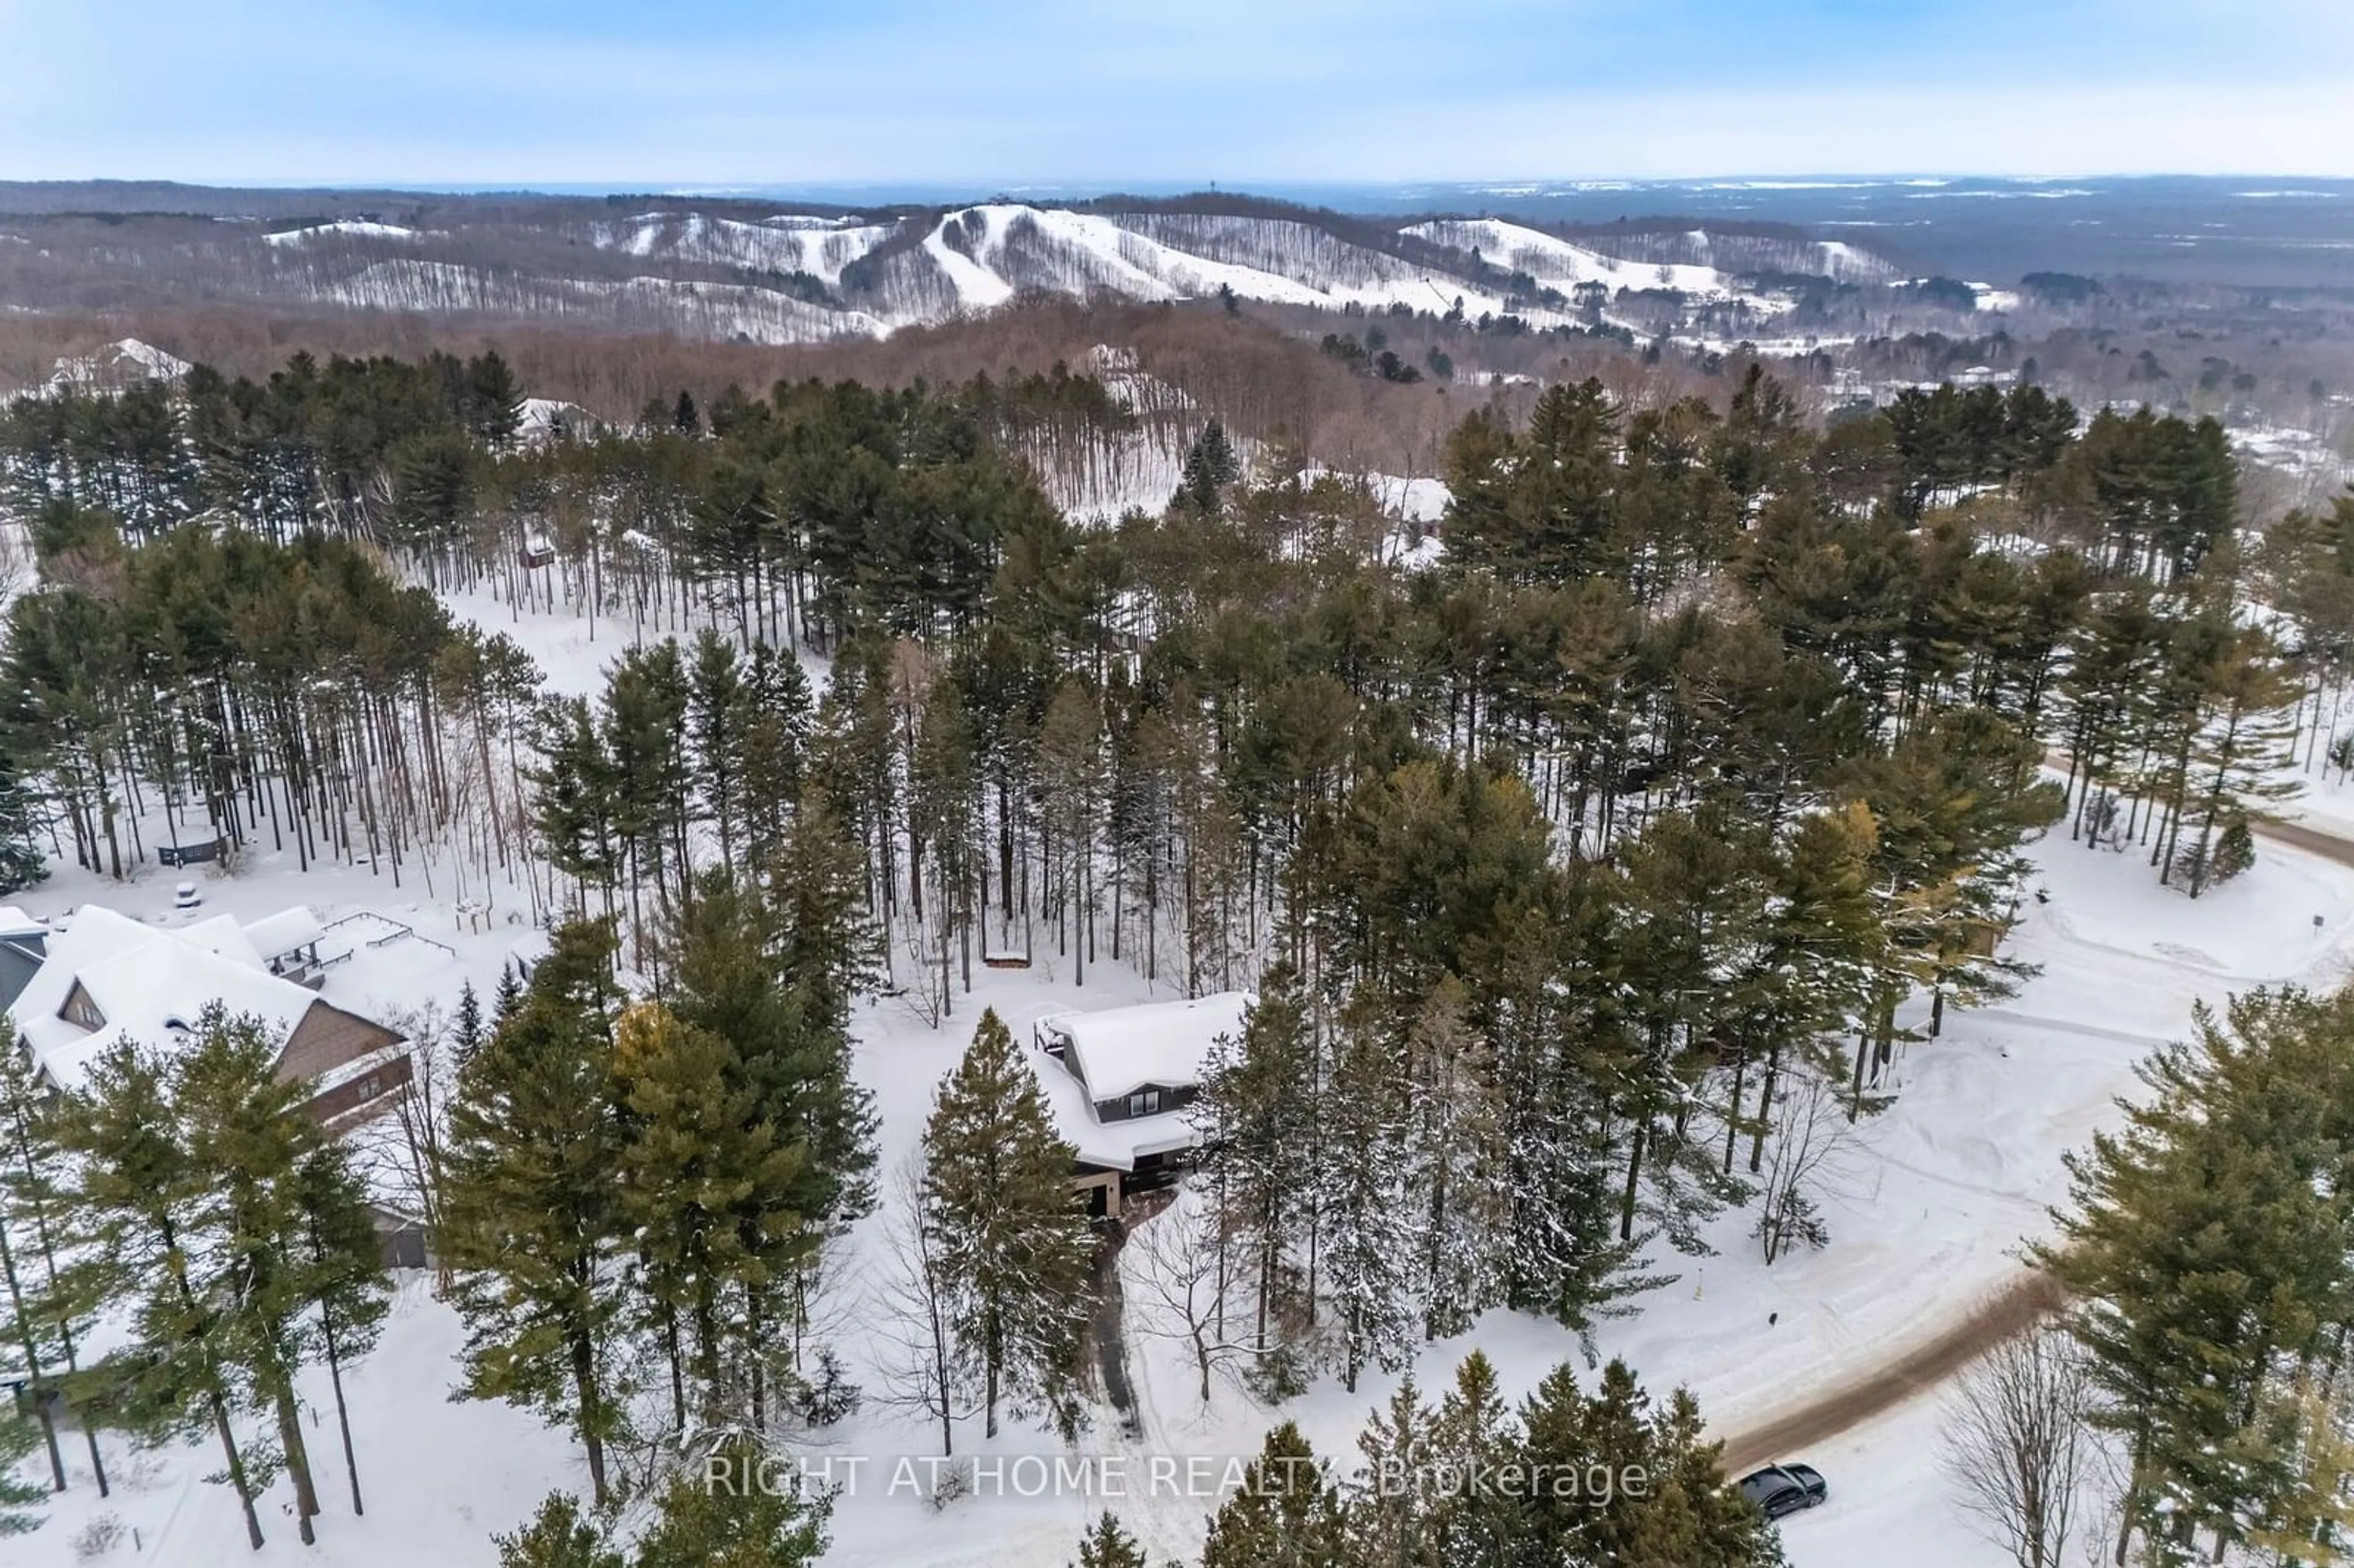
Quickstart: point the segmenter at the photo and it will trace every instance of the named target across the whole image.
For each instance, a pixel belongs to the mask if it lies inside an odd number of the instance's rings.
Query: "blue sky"
[[[224,183],[808,185],[832,182],[1012,185],[1250,184],[1860,173],[2266,173],[2354,175],[2354,0],[0,0],[0,178],[159,177]]]

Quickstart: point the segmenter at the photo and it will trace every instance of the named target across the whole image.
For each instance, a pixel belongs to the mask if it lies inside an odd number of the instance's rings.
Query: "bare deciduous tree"
[[[885,1202],[884,1271],[875,1296],[880,1332],[877,1361],[881,1382],[878,1397],[886,1405],[917,1411],[939,1422],[944,1456],[953,1453],[953,1423],[981,1407],[967,1367],[963,1364],[950,1330],[953,1285],[947,1277],[940,1238],[932,1232],[932,1215],[922,1199],[922,1158],[919,1150],[894,1171]]]
[[[1235,1379],[1256,1351],[1255,1335],[1248,1331],[1250,1293],[1236,1272],[1224,1266],[1216,1236],[1203,1205],[1182,1195],[1167,1210],[1140,1223],[1129,1234],[1127,1247],[1135,1263],[1132,1277],[1142,1310],[1137,1316],[1138,1333],[1182,1345],[1198,1372],[1200,1399],[1205,1404],[1211,1399],[1214,1375]],[[1230,1320],[1243,1333],[1232,1338],[1224,1330]]]
[[[389,1025],[407,1042],[411,1074],[393,1090],[392,1116],[374,1119],[353,1129],[347,1138],[374,1190],[388,1195],[424,1227],[436,1260],[438,1287],[448,1287],[448,1268],[441,1263],[441,1178],[448,1105],[454,1090],[458,1064],[450,1042],[451,1022],[438,1004],[429,1002],[392,1014]]]
[[[1837,1176],[1849,1153],[1853,1133],[1832,1087],[1817,1076],[1791,1076],[1773,1109],[1771,1132],[1761,1173],[1761,1205],[1754,1234],[1762,1243],[1765,1262],[1769,1266],[1798,1244],[1819,1247],[1829,1237],[1815,1200],[1827,1182]]]
[[[2063,1329],[2045,1322],[2002,1342],[1960,1375],[1947,1414],[1944,1435],[1944,1465],[1959,1495],[1961,1507],[1987,1540],[2007,1551],[2020,1568],[2055,1568],[2061,1563],[2082,1493],[2092,1476],[2096,1448],[2083,1416],[2091,1392],[2083,1353]]]

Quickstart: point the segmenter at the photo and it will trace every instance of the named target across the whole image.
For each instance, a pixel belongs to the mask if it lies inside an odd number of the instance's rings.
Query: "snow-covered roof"
[[[316,1000],[307,990],[267,972],[244,930],[226,915],[176,929],[154,928],[101,906],[84,906],[65,929],[50,936],[44,960],[9,1011],[39,1070],[60,1088],[78,1090],[99,1055],[123,1036],[152,1049],[170,1053],[208,1004],[217,1001],[231,1013],[255,1015],[281,1044]],[[94,1030],[62,1015],[77,984],[105,1022]]]
[[[1198,1084],[1214,1041],[1223,1034],[1239,1039],[1244,1013],[1257,1000],[1247,992],[1229,991],[1192,999],[1061,1015],[1046,1020],[1043,1027],[1061,1034],[1086,1088],[1095,1100],[1115,1099],[1149,1086],[1177,1086]]]
[[[1165,1114],[1106,1123],[1097,1120],[1088,1090],[1066,1065],[1044,1050],[1034,1047],[1023,1052],[1039,1082],[1057,1133],[1075,1149],[1080,1163],[1121,1171],[1132,1171],[1140,1157],[1193,1148],[1198,1141],[1198,1132],[1189,1119],[1180,1115]]]
[[[242,930],[253,951],[263,959],[271,959],[317,942],[323,929],[314,912],[299,905],[247,924]]]
[[[0,905],[0,938],[32,936],[47,936],[48,928],[39,920],[28,915],[19,907],[12,905]]]

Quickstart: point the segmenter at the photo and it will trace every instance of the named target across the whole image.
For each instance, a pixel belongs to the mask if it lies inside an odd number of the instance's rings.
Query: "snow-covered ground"
[[[1650,1386],[1691,1385],[1719,1432],[1745,1430],[1935,1334],[2013,1275],[2017,1247],[2065,1191],[2058,1157],[2107,1120],[2147,1046],[2184,1029],[2193,1002],[2269,980],[2337,979],[2354,949],[2354,872],[2266,844],[2247,876],[2195,902],[2160,888],[2140,856],[2088,850],[2049,842],[2010,949],[2044,970],[2003,1008],[1950,1015],[1944,1039],[1910,1046],[1897,1065],[1898,1102],[1865,1126],[1825,1202],[1831,1245],[1764,1266],[1738,1214],[1715,1228],[1716,1257],[1681,1262],[1681,1280],[1642,1299],[1639,1315],[1605,1325],[1600,1350],[1628,1359]],[[1143,1292],[1129,1291],[1128,1351],[1140,1408],[1135,1436],[1103,1412],[1078,1450],[1126,1464],[1126,1497],[976,1495],[942,1515],[895,1478],[897,1460],[934,1452],[930,1427],[870,1403],[811,1451],[853,1486],[837,1510],[830,1562],[857,1567],[1021,1565],[1066,1561],[1085,1518],[1108,1499],[1158,1557],[1197,1550],[1209,1499],[1141,1483],[1154,1455],[1223,1460],[1253,1450],[1274,1414],[1223,1387],[1205,1411],[1174,1345],[1150,1337]],[[489,1535],[519,1523],[546,1489],[585,1484],[566,1436],[504,1405],[451,1403],[456,1319],[411,1279],[380,1349],[348,1379],[368,1516],[347,1516],[324,1387],[306,1390],[326,1423],[319,1453],[329,1507],[312,1561],[345,1568],[493,1562]],[[328,919],[366,910],[407,923],[453,950],[401,941],[355,954],[344,983],[387,1009],[452,1001],[461,981],[485,986],[522,932],[506,922],[515,892],[469,930],[449,890],[347,867],[297,874],[289,856],[260,852],[236,876],[199,875],[206,911],[250,918],[301,901]],[[1935,1402],[1924,1399],[1806,1455],[1832,1478],[1832,1504],[1785,1527],[1797,1568],[1843,1568],[1882,1561],[1897,1530],[1912,1568],[1999,1563],[1957,1520],[1935,1463]],[[1089,965],[1084,989],[1042,938],[1031,970],[977,972],[978,991],[938,1030],[902,1000],[874,1001],[861,1018],[857,1072],[877,1097],[885,1171],[915,1148],[933,1086],[954,1062],[982,1004],[994,1005],[1021,1037],[1041,1015],[1174,995],[1119,965]],[[249,1561],[230,1494],[200,1479],[215,1463],[202,1446],[134,1458],[109,1445],[122,1484],[105,1505],[83,1484],[56,1501],[48,1526],[7,1548],[9,1568],[66,1568],[74,1534],[101,1508],[137,1531],[143,1551],[115,1557],[207,1568]],[[628,635],[627,624],[525,615],[482,594],[454,607],[519,637],[561,689],[582,690]],[[1473,1344],[1487,1351],[1514,1396],[1577,1346],[1560,1330],[1500,1312],[1424,1355],[1417,1376],[1434,1389]],[[841,1349],[870,1393],[877,1229],[872,1221],[854,1241],[835,1286]],[[1376,1373],[1352,1395],[1326,1380],[1288,1408],[1326,1455],[1347,1456],[1363,1416],[1394,1383]],[[164,919],[173,876],[156,874],[125,889],[63,871],[19,900],[37,916],[91,900]],[[1048,1436],[1015,1426],[995,1444],[1010,1495],[1028,1475],[1014,1460],[1058,1452]],[[282,1484],[266,1500],[267,1559],[300,1555]]]
[[[2043,968],[2010,1003],[1983,1012],[1948,1014],[1943,1038],[1900,1048],[1897,1104],[1863,1126],[1824,1198],[1831,1244],[1764,1266],[1744,1213],[1726,1216],[1712,1233],[1718,1256],[1673,1262],[1681,1280],[1642,1298],[1638,1315],[1603,1325],[1601,1354],[1624,1357],[1655,1393],[1681,1382],[1694,1390],[1714,1432],[1731,1436],[1852,1381],[1947,1330],[2019,1275],[2021,1241],[2048,1228],[2047,1208],[2067,1193],[2060,1156],[2115,1118],[2114,1097],[2134,1089],[2133,1065],[2154,1044],[2186,1032],[2193,1003],[2269,982],[2333,983],[2354,968],[2354,871],[2265,843],[2247,875],[2196,901],[2158,887],[2144,857],[2072,846],[2062,839],[2040,846],[2038,885],[2050,902],[2026,902],[2008,951]],[[1854,1568],[1884,1561],[1890,1521],[1904,1520],[1907,1568],[1974,1568],[2005,1560],[1959,1524],[1936,1462],[1936,1400],[1925,1398],[1800,1457],[1831,1478],[1834,1504],[1785,1527],[1793,1568]],[[1459,1339],[1428,1348],[1416,1375],[1433,1396],[1474,1346],[1496,1362],[1507,1396],[1517,1397],[1577,1347],[1557,1328],[1497,1312]],[[1159,1355],[1140,1368],[1168,1436],[1222,1453],[1253,1446],[1267,1417],[1228,1392],[1202,1414],[1189,1369]],[[1396,1380],[1375,1374],[1352,1397],[1328,1380],[1289,1409],[1322,1454],[1349,1456],[1366,1411],[1388,1396]]]
[[[338,237],[377,239],[406,240],[419,238],[420,231],[409,228],[376,221],[352,219],[328,222],[299,228],[269,233],[264,236],[265,242],[274,247],[301,246],[319,239]]]

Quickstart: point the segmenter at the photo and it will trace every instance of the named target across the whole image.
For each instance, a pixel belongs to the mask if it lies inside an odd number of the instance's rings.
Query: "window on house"
[[[358,1086],[358,1098],[362,1101],[372,1099],[381,1092],[381,1081],[379,1075],[372,1074],[361,1078]]]
[[[86,1029],[97,1029],[104,1027],[105,1020],[87,993],[77,984],[71,991],[62,1010],[63,1015],[69,1021]]]
[[[1161,1094],[1158,1088],[1150,1088],[1133,1093],[1129,1097],[1128,1113],[1130,1118],[1157,1114],[1161,1110]]]

